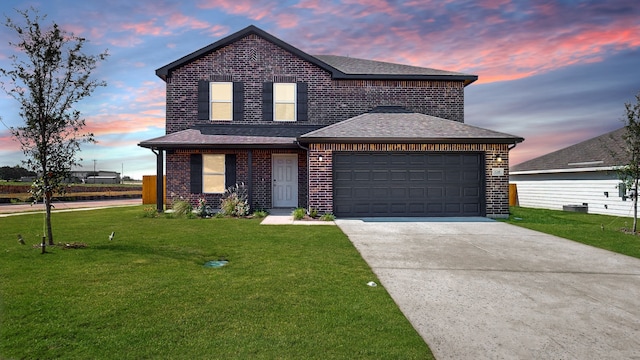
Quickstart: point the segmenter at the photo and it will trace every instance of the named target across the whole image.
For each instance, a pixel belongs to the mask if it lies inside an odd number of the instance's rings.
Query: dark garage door
[[[484,167],[483,156],[478,153],[357,153],[337,152],[333,154],[334,214],[339,217],[424,216],[434,217],[443,216],[484,216]]]

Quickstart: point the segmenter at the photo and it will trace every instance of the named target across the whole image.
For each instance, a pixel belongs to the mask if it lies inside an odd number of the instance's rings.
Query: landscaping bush
[[[204,218],[206,218],[210,217],[214,215],[214,211],[213,210],[207,203],[206,199],[204,198],[200,198],[198,203],[198,207],[196,208],[196,212],[197,216]]]
[[[256,210],[255,212],[254,210],[253,216],[256,218],[264,218],[268,216],[269,215],[268,211],[264,210]]]
[[[180,199],[182,200],[174,200],[172,205],[173,213],[176,217],[189,216],[187,215],[191,214],[193,209],[191,204],[188,201]]]
[[[296,208],[292,213],[293,219],[296,220],[302,220],[306,214],[306,210],[303,208]]]
[[[336,216],[331,213],[325,213],[327,214],[323,214],[320,218],[320,220],[325,221],[334,221]]]
[[[249,215],[250,208],[247,200],[248,198],[248,190],[244,183],[237,184],[226,189],[221,200],[221,208],[220,213],[226,216],[242,217]]]

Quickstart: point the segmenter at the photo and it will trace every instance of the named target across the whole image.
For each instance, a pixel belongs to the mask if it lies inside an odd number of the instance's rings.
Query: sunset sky
[[[269,1],[230,0],[206,0],[184,1],[142,0],[79,1],[75,0],[1,0],[0,16],[19,20],[14,9],[26,10],[30,5],[66,30],[91,41],[85,51],[95,54],[107,49],[111,55],[94,73],[95,78],[109,83],[77,106],[87,121],[87,129],[97,136],[98,144],[82,146],[83,169],[92,170],[95,159],[97,169],[118,171],[134,178],[155,174],[155,157],[150,150],[136,147],[140,141],[164,135],[165,83],[154,74],[156,69],[252,24],[309,54],[333,54],[455,71],[478,75],[480,79],[465,89],[465,123],[524,137],[525,141],[510,152],[512,165],[622,127],[625,102],[632,102],[640,89],[640,3],[636,0],[601,1],[423,0],[349,0],[345,1],[297,0]],[[19,164],[23,158],[18,144],[11,139],[7,127],[21,125],[17,102],[2,92],[0,100],[0,166]],[[3,25],[0,29],[0,68],[10,68],[9,56],[15,52],[7,43],[16,35]]]

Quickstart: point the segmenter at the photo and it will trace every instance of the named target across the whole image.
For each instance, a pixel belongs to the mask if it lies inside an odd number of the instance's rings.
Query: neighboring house
[[[237,183],[246,184],[252,209],[305,207],[340,216],[480,216],[503,217],[508,215],[508,157],[510,147],[524,139],[464,124],[464,87],[477,80],[477,76],[447,71],[330,55],[312,56],[253,26],[250,26],[158,69],[155,74],[166,82],[166,136],[140,142],[140,146],[152,149],[157,155],[158,180],[162,178],[165,152],[167,193],[170,197],[187,199],[195,205],[200,197],[217,206],[224,189]]]
[[[618,176],[616,168],[626,163],[625,143],[623,137],[625,127],[614,131],[513,166],[510,173],[510,182],[516,185],[519,206],[562,210],[564,205],[579,205],[586,204],[589,213],[623,216],[632,216],[632,201],[627,197],[627,193]]]

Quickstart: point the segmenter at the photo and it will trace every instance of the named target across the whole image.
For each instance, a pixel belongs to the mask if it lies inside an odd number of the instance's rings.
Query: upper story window
[[[210,94],[210,120],[233,120],[233,82],[211,82],[209,94]]]
[[[198,81],[198,120],[219,121],[242,121],[244,117],[244,86],[242,82],[230,82],[216,81],[212,82],[205,80]]]
[[[304,121],[308,121],[308,106],[307,83],[301,82],[278,83],[276,82],[263,82],[262,101],[262,117],[263,121],[285,121],[289,122]]]
[[[296,83],[274,83],[274,121],[296,121]]]

